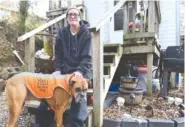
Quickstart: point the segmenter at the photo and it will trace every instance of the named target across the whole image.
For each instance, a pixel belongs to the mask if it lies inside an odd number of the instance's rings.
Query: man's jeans
[[[84,127],[84,121],[86,120],[87,116],[87,103],[78,104],[73,100],[71,104],[71,107],[69,112],[70,118],[71,127]],[[42,127],[49,127],[50,124],[54,122],[54,112],[50,110],[49,112],[47,109],[47,105],[45,103],[41,103],[39,107],[37,108],[36,117],[36,123],[40,125]],[[65,122],[64,120],[63,122]]]

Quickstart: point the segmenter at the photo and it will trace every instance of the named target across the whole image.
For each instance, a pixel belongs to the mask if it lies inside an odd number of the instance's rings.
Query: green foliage
[[[25,1],[20,0],[19,3],[19,30],[21,34],[25,33],[26,28],[25,27],[26,19],[28,15],[28,11],[30,4],[28,0],[23,0]]]
[[[45,23],[45,21],[39,17],[37,16],[33,13],[31,14],[27,17],[27,18],[25,26],[26,28],[26,32],[28,32],[40,26],[40,25]]]

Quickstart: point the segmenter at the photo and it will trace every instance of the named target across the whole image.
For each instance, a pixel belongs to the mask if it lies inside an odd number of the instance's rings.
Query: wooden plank
[[[160,50],[155,46],[153,50],[155,51],[153,51],[159,59],[160,56]]]
[[[38,108],[40,104],[40,101],[34,100],[30,100],[25,102],[25,107],[32,108]],[[92,106],[88,106],[87,109],[88,107],[88,114],[90,114],[92,112],[93,108]],[[70,106],[68,106],[67,110],[69,110]]]
[[[105,44],[102,46],[107,47],[117,47],[123,45],[119,43],[115,44],[117,43],[111,43],[109,44]]]
[[[152,53],[148,53],[147,56],[147,94],[148,96],[152,96],[152,74],[153,60],[153,54]]]
[[[88,110],[88,117],[86,121],[86,127],[93,127],[93,112],[92,114],[93,108],[92,110]]]
[[[96,24],[89,28],[91,32],[93,32],[97,31],[104,25],[106,21],[110,20],[111,16],[112,18],[114,14],[118,9],[120,9],[122,5],[125,5],[123,4],[127,1],[125,0],[119,0],[121,1],[117,3],[115,7],[114,7],[109,11],[102,16],[102,17]]]
[[[108,75],[104,75],[104,77],[103,75],[104,79],[108,79],[112,76]]]
[[[139,46],[129,46],[123,47],[123,55],[126,54],[135,54],[148,53],[152,53],[153,51],[153,46],[151,45],[141,45]]]
[[[93,94],[93,89],[89,88],[87,91],[88,96],[89,95]]]
[[[128,33],[128,3],[127,1],[124,5],[124,17],[123,26],[124,34]]]
[[[147,38],[154,38],[155,37],[155,33],[153,32],[136,32],[138,33],[134,33],[124,34],[123,36],[124,42],[125,40],[134,39]]]
[[[46,23],[35,29],[19,37],[18,38],[17,40],[18,42],[23,41],[38,33],[39,33],[45,29],[51,26],[65,18],[66,14],[64,14],[52,20],[47,23]],[[81,9],[83,7],[78,7],[78,9]]]
[[[148,1],[148,15],[149,13],[148,18],[148,32],[155,32],[154,27],[154,19],[155,15],[154,10],[154,2],[156,1]]]
[[[35,35],[42,35],[47,36],[51,36],[55,38],[56,38],[56,36],[52,34],[44,33],[39,33]]]
[[[114,52],[110,52],[108,53],[104,53],[104,56],[109,56],[118,55],[118,53]]]
[[[160,5],[160,1],[155,1],[155,4],[157,9],[158,19],[160,25],[161,22],[161,14]]]
[[[112,81],[114,77],[116,71],[122,57],[123,49],[120,45],[118,48],[118,54],[120,55],[115,56],[115,66],[110,66],[110,70],[109,75],[110,73],[110,78],[105,79],[105,91],[104,89],[105,93],[103,96],[103,99],[105,99],[109,89]]]
[[[33,36],[28,40],[30,41],[26,41],[25,48],[25,60],[27,67],[26,66],[27,70],[27,71],[32,72],[36,71],[35,70],[35,36]]]
[[[36,100],[30,100],[32,101],[27,101],[25,102],[25,106],[31,108],[38,108],[38,107],[40,104],[40,102]]]
[[[104,63],[104,67],[110,67],[114,65],[113,63]]]
[[[94,116],[97,116],[95,117],[94,118],[94,126],[97,127],[102,127],[103,125],[103,101],[104,103],[103,96],[103,78],[103,60],[103,42],[100,41],[100,30],[96,31],[98,32],[94,32],[94,35],[92,39],[93,51],[93,88],[94,94],[93,92],[93,97],[96,98],[93,103],[93,108]]]
[[[38,33],[47,28],[51,26],[56,23],[65,18],[65,14],[62,15],[52,20],[45,24],[44,24],[37,28],[19,37],[18,38],[17,40],[18,42],[23,41]]]
[[[67,10],[67,8],[61,8],[63,9],[58,9],[46,12],[46,16],[49,17],[55,15],[59,15],[63,14],[64,10]]]

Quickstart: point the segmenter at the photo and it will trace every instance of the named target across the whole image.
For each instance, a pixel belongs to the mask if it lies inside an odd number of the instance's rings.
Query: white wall
[[[177,41],[179,36],[178,31],[179,29],[177,25],[177,9],[177,4],[175,0],[160,0],[161,15],[162,19],[161,23],[159,27],[159,38],[162,49],[166,49],[167,45],[168,46],[178,45],[179,42]],[[103,15],[105,13],[111,9],[114,5],[114,0],[84,0],[84,4],[87,10],[87,19],[90,23],[92,25],[98,22]],[[101,41],[103,41],[105,43],[123,43],[123,34],[124,34],[123,30],[118,31],[114,31],[114,17],[108,21],[101,29]]]
[[[181,35],[185,35],[185,8],[184,10],[185,6],[185,0],[184,2],[182,1],[181,0],[180,9],[180,33]]]
[[[98,22],[102,16],[114,6],[114,1],[112,0],[84,0],[84,4],[87,10],[87,19],[90,23],[92,25]],[[112,17],[101,29],[101,41],[103,41],[105,43],[123,43],[123,31],[114,31],[114,20]]]
[[[179,35],[177,35],[177,31],[178,29],[177,24],[178,20],[177,22],[177,17],[175,16],[177,16],[176,12],[177,10],[176,5],[177,7],[176,0],[160,0],[161,17],[162,17],[160,26],[159,27],[159,39],[161,46],[162,49],[166,49],[169,46],[174,46],[178,44],[177,39]]]
[[[110,23],[110,43],[123,43],[123,30],[115,31],[114,30],[114,17],[113,17]],[[114,0],[110,0],[109,3],[110,7],[114,7]]]

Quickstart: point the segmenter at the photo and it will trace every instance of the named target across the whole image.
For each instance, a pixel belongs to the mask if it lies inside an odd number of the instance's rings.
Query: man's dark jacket
[[[67,27],[60,28],[58,29],[56,38],[55,51],[55,71],[61,71],[62,74],[72,73],[76,71],[82,73],[85,78],[92,79],[92,48],[91,39],[92,37],[90,32],[88,28],[89,27],[89,23],[86,21],[82,21],[84,20],[80,21],[80,28],[79,32],[75,35],[72,35],[70,29],[69,25],[65,26]]]

